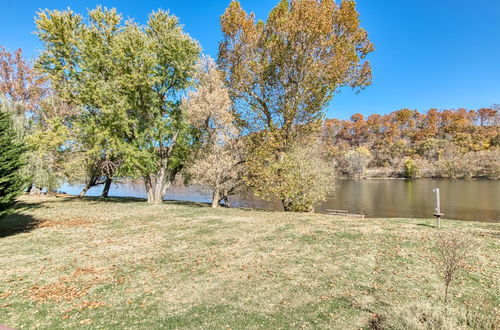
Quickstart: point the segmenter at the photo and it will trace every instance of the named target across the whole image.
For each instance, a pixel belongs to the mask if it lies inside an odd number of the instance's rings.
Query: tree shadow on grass
[[[429,224],[423,223],[418,223],[417,226],[422,226],[426,227],[437,228],[437,226]]]
[[[16,235],[22,233],[29,232],[35,228],[41,221],[30,215],[28,215],[21,213],[16,212],[9,214],[0,219],[0,238],[4,238],[10,236]]]
[[[66,198],[67,200],[72,201],[77,201],[81,200],[82,201],[86,201],[96,203],[115,203],[113,204],[120,203],[126,204],[137,203],[145,203],[147,200],[143,198],[127,197],[106,197],[108,198],[100,197],[72,197],[70,198]]]
[[[202,208],[210,207],[210,205],[209,203],[199,202],[183,201],[175,200],[164,200],[163,203],[165,203],[169,205],[173,205],[188,206]]]
[[[34,210],[36,209],[47,208],[47,206],[42,202],[34,202],[22,201],[18,201],[12,208],[14,212],[18,212]]]
[[[101,197],[76,197],[70,196],[66,197],[58,197],[58,199],[53,202],[60,202],[83,201],[95,203],[114,203],[112,204],[121,203],[125,204],[142,203],[147,203],[147,199],[143,198],[133,197],[109,197],[105,198]],[[163,203],[171,205],[191,206],[196,207],[208,207],[211,205],[208,203],[187,201],[171,200],[164,200]]]
[[[120,203],[124,204],[143,203],[147,202],[147,198],[131,197],[99,197],[87,196],[81,197],[69,195],[57,195],[54,199],[46,200],[41,200],[38,202],[32,204],[35,205],[41,205],[54,203],[67,202],[88,202],[97,204],[102,203],[110,203],[115,204]],[[191,206],[196,207],[209,207],[211,203],[199,202],[188,201],[172,200],[164,200],[163,203],[171,205]]]
[[[35,203],[40,205],[65,202],[76,202],[80,201],[84,202],[103,203],[143,203],[147,200],[143,198],[127,197],[106,197],[108,198],[100,197],[92,197],[84,196],[86,197],[81,197],[70,195],[62,195],[58,194],[52,199],[41,200]]]
[[[165,200],[162,202],[171,205],[175,205],[192,207],[203,208],[211,208],[211,203],[205,202],[182,201],[178,200]],[[229,207],[224,205],[220,205],[218,209],[227,210],[236,210],[244,212],[263,212],[267,213],[272,212],[282,212],[278,210],[259,208],[255,208],[243,207],[233,206]]]

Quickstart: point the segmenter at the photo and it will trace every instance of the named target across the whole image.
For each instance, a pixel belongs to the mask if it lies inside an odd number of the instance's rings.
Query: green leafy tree
[[[171,183],[184,166],[196,141],[192,127],[188,123],[180,106],[181,96],[189,86],[200,51],[199,44],[184,32],[177,18],[162,10],[151,13],[146,27],[129,20],[123,24],[121,15],[114,10],[99,7],[89,11],[88,20],[70,10],[40,12],[36,21],[39,36],[45,47],[39,61],[39,66],[49,77],[53,85],[65,99],[84,108],[87,126],[95,140],[89,139],[87,149],[97,150],[93,153],[104,159],[121,159],[121,165],[117,174],[144,178],[149,203],[160,203]],[[105,150],[98,146],[106,146]]]
[[[31,177],[32,184],[40,189],[44,188],[49,192],[55,192],[65,179],[64,170],[69,157],[71,156],[69,150],[71,142],[71,135],[70,130],[62,118],[58,116],[56,116],[43,122],[38,123],[33,127],[31,132],[25,139],[29,152],[30,161],[25,168],[26,175]]]
[[[21,194],[26,182],[21,174],[21,170],[24,165],[23,155],[25,151],[24,145],[20,143],[12,126],[10,115],[0,110],[0,217],[2,217],[14,203],[17,197]]]

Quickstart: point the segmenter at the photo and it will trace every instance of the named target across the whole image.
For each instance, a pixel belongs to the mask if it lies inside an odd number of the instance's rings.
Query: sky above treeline
[[[423,112],[431,108],[445,109],[460,108],[476,109],[500,102],[500,0],[358,0],[357,5],[363,27],[367,30],[377,49],[368,58],[373,66],[373,85],[357,94],[348,89],[341,90],[334,98],[327,110],[327,117],[346,119],[356,112],[366,115],[374,113],[387,113],[404,108],[417,109]],[[0,0],[0,44],[12,51],[21,47],[27,57],[34,58],[41,52],[41,45],[35,34],[34,16],[39,9],[71,9],[82,14],[100,4],[109,8],[114,7],[127,18],[132,18],[141,23],[146,23],[148,13],[159,8],[165,9],[179,17],[187,32],[201,43],[204,53],[216,58],[221,37],[219,18],[231,0],[80,0],[76,1],[62,0]],[[244,9],[255,13],[258,19],[264,19],[279,0],[240,0]]]

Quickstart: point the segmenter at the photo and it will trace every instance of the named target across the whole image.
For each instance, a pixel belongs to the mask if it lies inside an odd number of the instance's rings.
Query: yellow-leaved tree
[[[349,86],[355,89],[362,89],[371,83],[371,65],[364,59],[374,48],[360,22],[354,1],[344,0],[338,4],[332,0],[282,0],[271,12],[266,21],[256,21],[254,15],[245,13],[238,1],[233,1],[221,18],[223,39],[220,45],[218,63],[223,73],[233,101],[235,114],[241,129],[256,141],[249,147],[248,182],[258,193],[269,197],[278,195],[286,211],[308,211],[325,196],[324,186],[331,186],[320,179],[308,180],[299,175],[289,175],[293,164],[302,163],[299,167],[315,169],[308,176],[312,175],[326,179],[332,176],[319,175],[316,161],[321,161],[322,155],[313,156],[308,149],[315,150],[314,144],[318,140],[307,138],[317,134],[326,107],[333,97],[335,91],[342,87]],[[304,191],[309,189],[319,191],[304,198]],[[330,173],[329,168],[325,168],[326,174]]]

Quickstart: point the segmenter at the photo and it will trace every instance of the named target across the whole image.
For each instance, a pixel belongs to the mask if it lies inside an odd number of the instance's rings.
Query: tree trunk
[[[80,193],[78,197],[81,198],[83,198],[91,187],[91,184],[89,183],[87,183]]]
[[[212,204],[212,208],[217,208],[219,207],[221,198],[220,197],[220,191],[216,189],[213,193]]]
[[[166,192],[170,185],[170,182],[167,182],[166,177],[166,168],[161,168],[156,175],[152,173],[144,178],[146,191],[147,193],[148,203],[155,204],[160,204],[163,202],[163,198]]]
[[[228,196],[227,195],[223,195],[225,196],[221,199],[224,201],[224,205],[228,208],[230,208],[231,207]]]
[[[106,198],[108,198],[110,189],[113,179],[111,177],[107,177],[105,183],[101,196],[101,197]]]
[[[445,285],[445,295],[444,299],[445,311],[447,311],[448,297],[449,284]]]
[[[89,190],[93,187],[99,185],[98,180],[100,180],[96,177],[90,177],[85,186],[82,190],[79,195],[79,198],[81,198],[85,196],[88,191]]]
[[[282,200],[282,205],[285,212],[291,212],[292,210],[292,201],[288,198]]]
[[[40,196],[41,194],[41,189],[39,188],[35,185],[33,185],[32,189],[30,194],[37,196]]]

